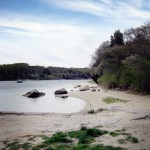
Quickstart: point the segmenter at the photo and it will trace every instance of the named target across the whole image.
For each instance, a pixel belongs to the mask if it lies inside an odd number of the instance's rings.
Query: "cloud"
[[[57,6],[58,7],[69,10],[79,12],[86,13],[97,16],[109,19],[112,20],[116,20],[114,21],[119,22],[118,19],[124,23],[128,24],[130,20],[135,20],[135,24],[136,23],[138,18],[139,22],[143,21],[150,19],[150,10],[146,10],[144,9],[144,5],[148,4],[148,2],[141,0],[130,0],[125,1],[119,0],[118,1],[112,0],[98,0],[100,1],[86,0],[61,0],[61,4],[59,0],[55,0],[47,1],[49,0],[44,0],[45,2],[51,6],[52,4]]]
[[[91,59],[91,55],[94,51],[94,48],[98,46],[102,41],[109,38],[109,34],[113,33],[113,28],[108,28],[106,35],[103,29],[98,30],[80,25],[73,24],[66,23],[68,24],[53,22],[34,22],[17,18],[12,20],[4,18],[1,24],[3,27],[3,37],[0,38],[0,50],[1,56],[5,56],[5,60],[4,58],[0,59],[0,64],[4,63],[19,62],[23,61],[33,65],[43,65],[47,66],[52,65],[52,66],[81,67],[85,67],[89,65]],[[36,28],[34,28],[34,24]],[[40,29],[39,27],[40,24]]]
[[[104,41],[109,39],[111,34],[118,28],[123,30],[132,26],[134,27],[142,24],[150,18],[150,13],[149,9],[144,9],[145,7],[150,5],[150,3],[146,2],[143,0],[125,0],[127,1],[118,0],[60,0],[39,0],[41,4],[45,4],[50,8],[45,12],[43,9],[43,13],[32,14],[28,15],[27,13],[23,14],[20,14],[16,12],[7,12],[6,10],[0,14],[0,64],[7,63],[22,62],[26,62],[32,65],[58,66],[73,67],[84,67],[90,65],[91,55],[98,46]],[[64,20],[63,14],[66,15]],[[51,9],[53,6],[53,12]],[[81,15],[82,12],[85,15]]]
[[[0,19],[1,19],[0,24],[0,26],[15,28],[22,29],[22,30],[35,31],[42,31],[44,29],[44,25],[40,23],[37,23],[29,21],[24,21],[20,19],[14,18],[16,19],[1,18]]]

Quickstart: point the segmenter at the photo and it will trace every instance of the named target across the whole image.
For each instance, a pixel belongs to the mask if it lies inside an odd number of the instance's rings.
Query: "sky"
[[[49,66],[70,67],[88,67],[90,64],[92,56],[95,50],[103,41],[110,40],[110,36],[119,28],[123,33],[125,29],[138,27],[150,20],[150,0],[0,0],[0,64],[20,63],[22,62],[31,65]]]

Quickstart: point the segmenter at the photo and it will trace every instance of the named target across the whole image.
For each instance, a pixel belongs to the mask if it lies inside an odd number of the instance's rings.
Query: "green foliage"
[[[133,143],[138,143],[139,142],[137,138],[130,135],[129,134],[126,138],[126,141]]]
[[[108,131],[104,130],[100,130],[95,128],[87,129],[89,128],[82,127],[81,130],[80,130],[69,132],[69,136],[72,138],[76,138],[80,141],[77,143],[82,144],[88,144],[94,141],[94,137],[102,136],[103,135],[108,133]]]
[[[30,148],[31,146],[31,144],[27,142],[21,145],[22,149],[26,150]]]
[[[122,130],[117,130],[114,132],[123,132],[127,130],[124,128],[120,129]]]
[[[107,97],[103,99],[103,103],[104,102],[108,104],[120,102],[126,102],[128,101],[117,98],[109,97]]]
[[[115,45],[123,45],[124,44],[123,33],[120,32],[120,30],[119,30],[115,31],[115,32],[113,36],[111,34],[111,38],[110,45],[112,47]]]
[[[120,133],[114,132],[110,132],[110,135],[114,137],[118,136],[119,134],[120,136]]]
[[[45,136],[43,135],[39,136],[43,141],[40,143],[36,145],[35,142],[32,141],[23,143],[22,141],[16,140],[11,141],[13,142],[7,141],[0,141],[6,146],[1,149],[20,150],[18,149],[29,150],[42,150],[40,149],[47,150],[84,150],[82,149],[89,150],[125,150],[124,148],[120,147],[116,147],[107,145],[99,144],[95,144],[96,138],[105,134],[108,134],[114,137],[121,135],[125,136],[124,137],[124,140],[123,138],[118,140],[119,144],[125,144],[128,142],[133,143],[137,143],[139,142],[137,138],[133,136],[129,133],[125,133],[126,129],[123,128],[123,129],[110,132],[106,131],[107,130],[102,130],[95,128],[87,128],[83,126],[80,130],[73,131],[69,132],[59,132],[55,134],[54,134],[50,137]],[[37,137],[32,137],[35,138]]]
[[[105,73],[98,79],[98,83],[103,86],[107,88],[112,88],[116,87],[117,83],[117,78],[115,74],[112,74],[107,72]]]
[[[100,144],[94,145],[88,146],[90,145],[83,144],[81,145],[77,145],[71,149],[69,150],[126,150],[124,148],[118,147],[109,146]]]
[[[120,89],[141,92],[146,93],[150,93],[150,77],[149,79],[150,71],[150,52],[149,54],[150,46],[150,22],[149,22],[144,25],[140,27],[133,29],[133,28],[125,31],[124,34],[124,38],[123,35],[119,30],[115,32],[113,36],[111,36],[110,46],[105,46],[105,48],[103,48],[103,43],[99,47],[92,58],[92,66],[94,74],[100,75],[99,76],[98,83],[107,88],[114,88],[119,87]],[[123,40],[124,39],[127,41],[124,45]]]
[[[51,137],[46,139],[45,142],[46,143],[50,143],[48,144],[55,143],[59,143],[57,142],[66,143],[73,142],[67,138],[67,134],[66,134],[62,132],[59,132],[55,134]]]
[[[124,139],[119,139],[118,142],[120,144],[126,144],[126,140]]]
[[[138,143],[139,142],[137,138],[133,136],[129,133],[125,133],[123,132],[118,134],[123,135],[127,137],[124,139],[120,139],[118,140],[119,144],[126,144],[127,142],[134,143]]]
[[[53,67],[48,67],[46,68],[42,66],[29,66],[28,64],[24,63],[18,63],[14,64],[0,65],[0,80],[16,80],[17,78],[26,79],[37,79],[41,80],[45,79],[49,80],[54,79],[82,79],[80,78],[86,79],[90,78],[90,73],[89,68],[71,68]]]

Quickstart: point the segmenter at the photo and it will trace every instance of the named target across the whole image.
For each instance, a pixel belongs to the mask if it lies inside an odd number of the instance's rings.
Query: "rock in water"
[[[68,93],[65,88],[64,88],[57,90],[53,93],[55,93],[55,95],[68,94]]]
[[[79,91],[85,91],[90,90],[90,88],[87,84],[86,86],[79,88]]]
[[[25,96],[31,98],[36,98],[41,96],[45,96],[45,93],[41,92],[39,92],[39,91],[35,89],[31,91],[26,93],[26,94],[22,96]]]

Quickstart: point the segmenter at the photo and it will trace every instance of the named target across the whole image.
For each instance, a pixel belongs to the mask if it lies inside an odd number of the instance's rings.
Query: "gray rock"
[[[31,98],[36,98],[41,96],[45,96],[45,93],[41,92],[39,92],[39,91],[35,89],[31,91],[26,93],[26,94],[22,96],[25,96]]]
[[[79,88],[79,91],[85,91],[90,90],[90,88],[87,84],[86,86]]]
[[[97,90],[93,88],[91,91],[94,92]]]
[[[65,88],[64,88],[57,90],[53,93],[55,93],[55,95],[68,94],[68,93]]]
[[[78,88],[82,86],[80,85],[75,86],[78,87]]]

